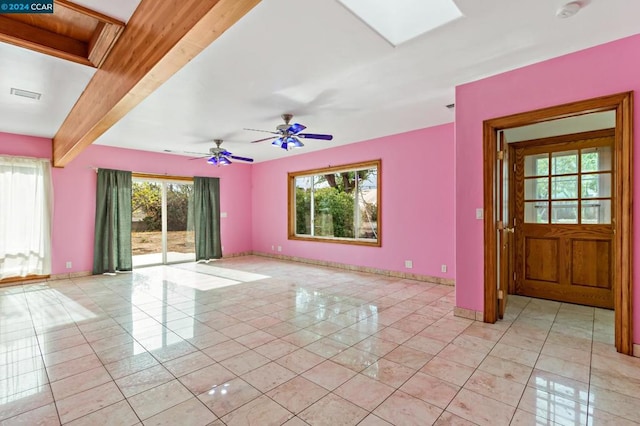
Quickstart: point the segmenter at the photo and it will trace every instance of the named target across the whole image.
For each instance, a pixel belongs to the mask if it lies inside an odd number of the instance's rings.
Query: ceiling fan
[[[270,131],[254,129],[244,129],[246,130],[270,133],[276,135],[253,141],[252,143],[260,142],[276,138],[271,144],[286,150],[293,148],[300,148],[305,145],[299,139],[309,139],[332,140],[333,136],[329,134],[300,133],[307,127],[298,123],[289,124],[293,116],[292,114],[282,114],[282,118],[285,122],[277,126],[275,131]]]
[[[217,166],[233,164],[232,163],[231,159],[248,162],[252,162],[255,161],[251,158],[232,155],[232,153],[220,147],[223,141],[224,140],[219,139],[215,139],[214,142],[217,146],[213,148],[210,148],[208,154],[192,152],[176,151],[168,150],[164,150],[165,152],[176,153],[183,153],[190,154],[199,155],[199,157],[189,159],[192,160],[209,157],[211,157],[206,161],[210,164]]]

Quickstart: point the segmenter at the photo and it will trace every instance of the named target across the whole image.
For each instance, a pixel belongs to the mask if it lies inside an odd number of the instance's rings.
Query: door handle
[[[515,229],[514,227],[510,228],[507,227],[503,228],[503,231],[507,233],[515,233]]]

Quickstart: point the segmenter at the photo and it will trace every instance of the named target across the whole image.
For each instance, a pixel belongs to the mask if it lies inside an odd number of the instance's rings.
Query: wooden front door
[[[612,309],[614,305],[613,278],[614,255],[613,232],[614,215],[613,210],[613,158],[614,130],[607,130],[514,144],[515,164],[513,175],[515,198],[515,294]]]

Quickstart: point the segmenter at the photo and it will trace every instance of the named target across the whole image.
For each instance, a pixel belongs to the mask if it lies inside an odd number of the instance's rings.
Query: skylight
[[[463,15],[452,0],[337,0],[395,47],[407,41],[459,18]]]

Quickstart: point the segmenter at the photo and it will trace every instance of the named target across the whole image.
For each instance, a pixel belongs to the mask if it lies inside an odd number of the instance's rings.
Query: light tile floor
[[[249,256],[219,261],[212,265],[151,267],[112,277],[103,276],[0,288],[0,425],[261,425],[508,425],[560,425],[639,424],[640,416],[640,359],[619,355],[612,348],[613,315],[611,311],[511,296],[505,320],[493,325],[453,317],[454,288]],[[220,288],[220,273],[238,283]]]

